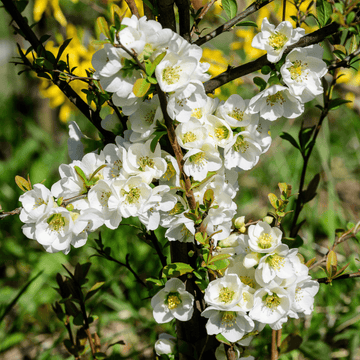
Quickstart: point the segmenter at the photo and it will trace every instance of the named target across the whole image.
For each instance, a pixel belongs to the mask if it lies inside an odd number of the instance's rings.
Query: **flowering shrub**
[[[156,247],[163,266],[159,279],[148,278],[150,292],[154,319],[161,324],[176,320],[177,340],[167,336],[159,339],[154,347],[158,355],[210,354],[218,359],[239,358],[252,339],[268,324],[273,331],[279,331],[285,322],[311,314],[319,285],[309,274],[310,263],[305,264],[296,246],[288,247],[281,222],[290,212],[287,208],[291,194],[291,185],[279,183],[281,195],[268,194],[275,213],[254,222],[246,222],[244,216],[237,216],[237,206],[234,199],[239,191],[238,173],[251,170],[271,147],[270,126],[280,117],[297,118],[305,112],[305,104],[325,92],[323,82],[329,68],[320,45],[301,43],[306,31],[284,20],[276,27],[264,17],[260,31],[252,40],[252,47],[267,51],[267,63],[261,67],[263,74],[270,77],[253,78],[261,92],[248,100],[235,93],[223,101],[209,95],[209,63],[201,62],[202,48],[156,21],[134,15],[123,19],[116,15],[111,26],[102,17],[97,21],[103,33],[100,43],[104,46],[92,56],[91,89],[86,92],[88,101],[95,103],[97,115],[103,105],[108,104],[115,112],[96,124],[107,144],[95,151],[84,154],[81,142],[84,136],[76,124],[71,124],[69,148],[73,162],[59,166],[60,179],[50,189],[18,177],[17,182],[26,192],[20,197],[22,229],[25,236],[38,242],[49,253],[60,252],[69,253],[71,248],[85,245],[89,234],[104,226],[115,231],[125,218],[137,217],[142,225],[145,238],[161,227],[165,229],[165,238],[170,243],[172,259],[168,264]],[[281,136],[298,148],[305,160],[311,155],[318,129],[303,134],[299,145],[291,135],[285,133]],[[298,198],[290,238],[295,241],[299,227],[297,219],[302,206],[310,200],[316,189],[309,186],[306,196]],[[325,259],[329,281],[341,275],[345,268],[339,270],[331,250]],[[331,108],[346,102],[338,99],[332,100],[331,91],[324,93],[321,122]],[[72,75],[59,50],[55,66],[62,69],[63,76]],[[35,62],[31,67],[41,75],[47,70],[55,81],[64,81]],[[237,17],[233,12],[234,2],[226,1],[229,19]],[[216,335],[208,346],[203,338]],[[185,352],[181,347],[181,340],[188,344]],[[240,359],[252,359],[250,355]]]

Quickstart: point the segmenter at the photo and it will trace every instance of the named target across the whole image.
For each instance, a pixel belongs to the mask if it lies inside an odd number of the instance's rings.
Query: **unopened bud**
[[[74,208],[73,204],[68,204],[66,207],[67,210],[69,211],[73,211],[74,209]]]
[[[245,216],[241,216],[237,218],[236,218],[234,222],[235,227],[242,233],[245,233],[246,229],[245,224]]]
[[[273,222],[274,218],[271,216],[267,216],[263,218],[263,221],[269,224],[269,225]]]
[[[220,241],[219,242],[219,246],[222,247],[236,247],[238,244],[238,236],[235,232],[228,237]]]

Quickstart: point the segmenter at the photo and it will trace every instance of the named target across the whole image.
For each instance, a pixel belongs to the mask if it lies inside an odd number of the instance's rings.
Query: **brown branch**
[[[131,13],[137,17],[139,20],[140,16],[138,9],[134,0],[125,0],[127,4],[130,9]]]
[[[330,284],[332,281],[337,280],[343,280],[347,279],[360,277],[360,270],[359,272],[347,274],[344,274],[332,279],[331,278],[331,282],[327,277],[322,278],[314,279],[312,279],[320,283]]]
[[[271,346],[271,360],[277,360],[278,358],[277,340],[277,331],[273,329],[272,331]]]
[[[261,3],[257,1],[253,3],[245,10],[233,18],[210,33],[200,38],[194,42],[197,45],[202,45],[208,41],[211,40],[217,36],[229,30],[240,21],[242,20],[253,13],[257,11],[264,6],[265,6],[273,1],[274,0],[266,0],[262,2]]]
[[[0,215],[0,220],[1,220],[7,217],[8,216],[20,214],[20,213],[22,209],[22,207],[18,207],[20,208],[17,208],[11,211],[5,212],[1,212]]]
[[[106,142],[114,142],[115,138],[114,134],[101,128],[101,119],[99,112],[95,111],[85,103],[82,99],[71,87],[66,81],[60,80],[59,75],[54,74],[53,82],[78,109],[83,113],[104,137]],[[9,0],[1,0],[5,8],[16,23],[24,35],[26,40],[32,45],[34,50],[39,56],[43,56],[48,59],[51,63],[51,59],[47,58],[46,51],[44,47],[30,27],[25,19],[18,10],[13,1]]]
[[[175,32],[176,32],[176,23],[175,19],[174,6],[175,0],[159,0],[158,3],[159,17],[158,19],[163,28],[168,28]]]
[[[217,88],[231,81],[259,70],[266,65],[272,65],[267,59],[266,55],[264,55],[259,58],[255,60],[235,68],[230,67],[224,72],[204,83],[206,93],[211,93]],[[339,30],[339,24],[335,23],[331,23],[323,28],[302,37],[297,43],[290,46],[285,50],[284,54],[288,53],[295,48],[299,47],[303,47],[318,43],[325,39],[326,37],[335,33]]]
[[[189,1],[187,0],[175,0],[175,3],[178,9],[179,17],[179,24],[180,26],[179,31],[180,35],[186,39],[188,41],[190,41],[190,34],[189,36],[190,28],[190,14]]]
[[[196,31],[197,27],[200,22],[204,17],[211,7],[217,0],[212,0],[206,4],[202,9],[200,13],[196,19],[195,20],[190,32],[190,38],[193,36],[195,31]]]

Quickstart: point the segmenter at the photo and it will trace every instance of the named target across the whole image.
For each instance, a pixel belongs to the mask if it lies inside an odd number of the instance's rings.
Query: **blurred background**
[[[67,335],[64,327],[52,310],[51,304],[61,299],[55,290],[57,273],[65,274],[62,264],[72,271],[76,264],[91,261],[89,276],[89,288],[98,281],[105,281],[105,286],[91,299],[89,311],[99,316],[94,324],[100,337],[104,350],[111,344],[123,340],[126,345],[116,344],[107,353],[110,359],[154,359],[153,346],[160,332],[173,333],[171,324],[159,325],[153,319],[147,291],[138,284],[128,270],[103,258],[92,257],[98,233],[91,234],[85,247],[71,250],[70,255],[46,253],[37,242],[27,239],[22,233],[18,215],[0,221],[0,359],[13,360],[20,359],[73,359],[62,344]],[[33,184],[43,182],[48,188],[59,179],[58,168],[61,163],[69,163],[67,147],[69,121],[76,121],[85,135],[91,138],[98,139],[97,131],[70,103],[59,90],[46,79],[41,79],[28,72],[17,75],[24,67],[10,63],[17,60],[16,41],[24,50],[30,46],[20,36],[14,35],[10,16],[1,8],[0,40],[0,203],[4,211],[10,211],[20,206],[18,199],[22,192],[16,185],[14,179],[16,175],[30,178]],[[304,241],[300,251],[306,260],[323,256],[334,241],[336,228],[344,228],[359,221],[360,199],[360,75],[358,71],[346,70],[340,78],[336,96],[354,101],[330,113],[324,124],[310,162],[306,180],[306,184],[319,172],[321,178],[317,197],[305,206],[300,219],[307,219],[300,234]],[[322,284],[316,297],[314,314],[306,319],[288,321],[283,330],[283,338],[292,333],[299,333],[304,339],[299,349],[281,357],[281,359],[360,359],[360,291],[359,279],[335,281],[332,286]],[[69,56],[71,66],[77,66],[75,74],[86,77],[85,69],[90,68],[92,55],[98,48],[92,45],[92,40],[100,38],[94,24],[98,16],[109,16],[111,3],[116,3],[127,16],[131,16],[124,1],[99,0],[36,0],[30,2],[24,12],[30,23],[38,22],[34,29],[38,35],[52,34],[45,47],[56,54],[61,43],[68,38],[73,39],[62,57]],[[263,218],[271,208],[267,195],[271,192],[279,196],[277,183],[284,182],[293,185],[293,193],[297,192],[302,164],[302,157],[290,144],[277,136],[283,131],[288,132],[296,138],[302,122],[307,126],[315,125],[320,111],[314,107],[321,99],[306,105],[306,113],[296,120],[280,119],[271,127],[273,143],[268,153],[262,156],[259,163],[252,171],[239,173],[238,216],[245,215],[247,221]],[[259,27],[235,27],[233,31],[223,34],[204,46],[203,60],[211,63],[210,74],[216,75],[225,70],[228,65],[236,66],[261,56],[264,52],[251,48],[251,39],[258,32],[263,18],[268,16],[274,24],[281,20],[281,3],[276,1],[263,8],[252,19]],[[161,265],[152,248],[137,237],[136,219],[128,219],[115,231],[101,228],[103,243],[111,248],[112,256],[123,263],[130,253],[130,263],[142,279],[158,276]],[[215,90],[215,95],[225,100],[230,94],[237,93],[247,100],[258,91],[251,79],[260,74],[252,74]],[[359,267],[359,249],[358,238],[344,243],[337,247],[338,259],[341,266],[349,262],[349,270],[354,273]],[[271,329],[265,329],[261,336],[253,341],[250,351],[259,359],[268,359],[268,347],[271,337]],[[219,16],[226,16],[217,1],[202,24],[204,33],[225,21]],[[29,286],[9,312],[6,308],[28,282],[42,272]],[[71,84],[80,95],[87,84],[74,80]],[[287,21],[295,11],[290,2],[287,8]],[[322,269],[311,272],[313,277],[325,277]],[[331,58],[330,46],[324,42],[325,56]],[[239,0],[238,5],[240,11],[250,4]],[[317,28],[304,25],[307,33]],[[288,229],[289,224],[285,221],[284,228]],[[307,8],[308,2],[304,2],[303,9]],[[143,6],[137,1],[140,10]]]

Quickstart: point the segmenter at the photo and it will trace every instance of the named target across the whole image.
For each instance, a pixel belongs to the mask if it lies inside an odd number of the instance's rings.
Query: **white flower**
[[[222,334],[227,340],[231,342],[235,342],[239,340],[247,333],[254,329],[254,322],[250,317],[246,315],[244,311],[237,311],[236,307],[233,308],[226,311],[219,310],[214,306],[210,306],[204,310],[200,315],[209,319],[206,325],[207,334],[211,335]]]
[[[304,110],[304,106],[297,98],[292,95],[287,87],[280,85],[273,85],[258,94],[251,99],[248,108],[249,112],[254,113],[259,112],[261,117],[266,120],[273,121],[283,116],[287,118],[295,118],[301,115]]]
[[[249,242],[249,246],[252,251],[262,253],[269,253],[273,252],[278,245],[280,245],[282,236],[282,231],[276,227],[270,227],[270,225],[264,222],[259,222],[255,225],[250,225],[248,230]]]
[[[225,159],[224,164],[227,169],[231,169],[237,167],[243,170],[249,170],[254,167],[257,163],[262,152],[261,146],[258,143],[254,137],[253,134],[248,131],[241,131],[234,136],[231,142],[227,144],[224,150],[224,157]]]
[[[180,123],[177,127],[175,131],[179,145],[183,148],[188,150],[193,149],[200,149],[204,143],[207,139],[208,135],[206,129],[202,123],[198,120],[192,117],[188,122],[184,123]]]
[[[123,163],[127,156],[126,149],[120,145],[111,144],[107,144],[104,148],[101,153],[104,157],[107,166],[102,171],[104,179],[110,181],[117,179],[125,179],[129,177],[129,176],[126,172],[123,167]]]
[[[190,219],[184,216],[184,212],[174,217],[172,222],[168,223],[168,228],[164,236],[170,241],[190,242],[194,242],[195,227],[193,220]],[[164,223],[161,225],[165,227]],[[176,209],[177,203],[174,208]]]
[[[320,45],[316,44],[303,48],[297,48],[293,50],[287,55],[286,60],[280,71],[284,81],[293,95],[298,97],[302,103],[310,101],[318,95],[322,94],[324,90],[322,86],[321,79],[327,72],[327,64],[322,60],[323,50]]]
[[[25,224],[22,226],[22,230],[25,236],[31,239],[35,239],[35,225],[39,218],[45,214],[50,212],[53,208],[57,206],[51,194],[50,190],[41,184],[35,184],[32,190],[26,192],[18,198],[22,205],[22,209],[19,218]]]
[[[256,279],[259,284],[264,287],[277,277],[277,278],[282,279],[287,279],[293,277],[295,273],[294,267],[288,256],[289,250],[288,246],[285,244],[280,244],[274,251],[261,258],[258,266],[255,272]]]
[[[167,185],[175,187],[179,187],[180,185],[180,170],[176,159],[172,156],[164,151],[162,151],[162,158],[166,161],[167,165],[166,171],[160,179],[159,177],[159,184],[162,185]]]
[[[187,176],[192,176],[195,181],[201,181],[205,179],[209,171],[215,171],[219,170],[222,166],[222,160],[220,157],[220,155],[213,145],[206,143],[202,145],[201,149],[192,149],[187,152],[183,159],[185,161],[184,166],[184,171]]]
[[[153,316],[157,323],[166,323],[175,318],[181,321],[187,321],[191,319],[194,309],[193,307],[194,303],[194,296],[185,290],[185,284],[180,280],[176,278],[168,280],[164,288],[157,293],[151,300],[151,305],[153,308]]]
[[[45,214],[37,221],[35,229],[35,238],[46,250],[48,252],[52,253],[60,251],[67,253],[70,251],[70,245],[74,235],[73,232],[74,223],[69,211],[62,207],[58,207]]]
[[[197,66],[198,62],[195,58],[191,57],[182,57],[175,53],[169,52],[155,69],[156,78],[160,87],[162,91],[167,92],[172,92],[186,86],[191,80],[192,75],[195,70]]]
[[[151,142],[151,138],[144,143],[135,143],[131,145],[128,149],[127,156],[124,160],[123,166],[126,172],[131,175],[135,175],[140,176],[146,184],[150,184],[154,178],[158,179],[165,173],[167,166],[166,162],[161,156],[161,151],[160,144],[158,143],[153,153],[150,148]]]
[[[114,188],[110,185],[108,181],[101,180],[89,191],[88,196],[89,203],[91,208],[96,209],[103,214],[105,226],[111,229],[116,229],[119,225],[122,219],[121,213],[118,210],[118,208],[109,209],[108,203],[110,196],[114,193]]]
[[[305,30],[300,28],[293,29],[293,27],[290,22],[286,21],[281,22],[276,28],[273,24],[270,24],[267,18],[264,18],[261,27],[261,32],[254,37],[251,45],[255,48],[267,51],[267,57],[268,61],[274,63],[280,60],[285,49],[289,46],[297,42],[301,37],[305,35]]]
[[[232,127],[242,127],[247,126],[251,124],[256,125],[259,120],[258,116],[254,115],[247,112],[247,106],[250,100],[243,100],[241,96],[236,94],[232,94],[224,103],[219,106],[216,111],[216,115],[221,117],[226,120],[227,123]]]
[[[316,280],[312,280],[310,276],[304,276],[298,279],[298,281],[288,290],[294,292],[294,300],[290,309],[295,312],[297,317],[298,313],[306,315],[310,315],[313,311],[314,298],[317,293],[319,289],[319,284]]]
[[[156,354],[159,356],[163,354],[171,354],[175,352],[176,342],[176,338],[168,334],[164,333],[163,333],[159,335],[159,339],[155,342],[155,346],[154,344]]]
[[[206,118],[206,122],[208,130],[208,136],[210,137],[210,141],[216,146],[224,148],[227,144],[231,143],[233,137],[233,133],[231,129],[229,124],[225,121],[216,116],[212,115],[208,115]]]
[[[205,291],[204,299],[206,303],[212,306],[217,309],[225,311],[234,307],[239,302],[242,295],[243,286],[239,278],[236,274],[228,274],[223,277],[217,279],[210,282]]]
[[[274,329],[280,319],[286,319],[287,316],[290,309],[291,303],[290,294],[284,289],[280,287],[275,287],[270,289],[266,288],[262,288],[256,291],[254,295],[254,307],[250,310],[249,315],[252,319],[260,322],[266,324],[268,324]]]

